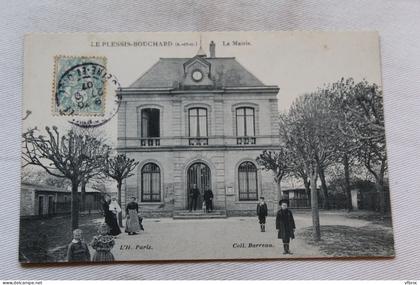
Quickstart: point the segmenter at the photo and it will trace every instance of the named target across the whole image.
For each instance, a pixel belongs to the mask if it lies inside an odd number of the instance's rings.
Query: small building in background
[[[303,209],[312,207],[311,206],[310,201],[310,197],[306,192],[305,188],[295,188],[291,189],[286,189],[282,191],[283,197],[289,200],[289,207],[292,208],[303,208]]]
[[[61,188],[53,186],[43,185],[39,185],[31,183],[22,183],[21,192],[21,200],[20,217],[41,217],[66,214],[71,214],[71,190],[65,188]],[[85,197],[85,212],[96,212],[101,210],[101,199],[102,195],[100,191],[87,187]],[[81,200],[80,198],[81,194],[79,190],[79,206]]]

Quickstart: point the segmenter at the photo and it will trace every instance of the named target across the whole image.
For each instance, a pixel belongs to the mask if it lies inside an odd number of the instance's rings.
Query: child
[[[143,219],[140,215],[139,213],[138,215],[139,222],[140,228],[143,232],[144,231],[144,227],[142,223]]]
[[[202,203],[202,209],[205,214],[207,212],[206,203],[204,200]]]
[[[295,237],[294,233],[295,229],[295,224],[294,219],[292,213],[288,208],[288,200],[283,199],[278,202],[281,208],[277,213],[276,222],[276,228],[278,231],[278,238],[283,240],[283,244],[284,250],[283,254],[292,254],[289,247],[290,239],[294,239]]]
[[[267,205],[264,200],[264,197],[260,197],[260,200],[257,206],[257,215],[259,220],[261,232],[265,232],[265,228],[266,218],[268,214],[268,210]]]
[[[115,242],[114,237],[108,234],[109,230],[109,226],[105,223],[101,223],[98,229],[98,231],[99,235],[95,236],[92,241],[91,244],[92,248],[96,250],[96,251],[93,257],[92,261],[97,262],[107,262],[114,261],[114,257],[112,253],[111,254],[111,250],[115,244]]]
[[[109,210],[113,212],[117,217],[118,215],[122,210],[121,209],[121,208],[118,203],[116,199],[117,198],[112,198],[111,202],[109,206]]]
[[[68,262],[89,262],[90,260],[90,253],[87,245],[82,239],[82,230],[76,228],[73,232],[73,239],[71,243],[69,244],[67,254],[67,258]]]

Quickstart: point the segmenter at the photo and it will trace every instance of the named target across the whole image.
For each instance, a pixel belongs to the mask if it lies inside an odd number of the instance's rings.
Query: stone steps
[[[227,214],[225,210],[215,210],[209,213],[206,213],[201,210],[194,211],[190,212],[187,210],[178,210],[173,212],[173,219],[220,219],[227,218]]]

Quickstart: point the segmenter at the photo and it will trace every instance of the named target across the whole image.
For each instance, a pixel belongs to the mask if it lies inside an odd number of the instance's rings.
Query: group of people
[[[113,255],[111,251],[115,244],[115,240],[113,236],[109,234],[110,229],[108,225],[104,222],[99,225],[98,230],[98,235],[94,236],[92,240],[89,245],[95,250],[92,260],[88,246],[88,245],[83,239],[83,233],[81,229],[75,229],[73,232],[73,239],[68,247],[67,254],[67,260],[70,262],[88,262],[92,261],[96,262],[109,262],[115,260]]]
[[[94,236],[89,245],[96,251],[91,260],[88,244],[84,242],[82,237],[83,233],[81,229],[75,229],[73,232],[73,239],[68,247],[67,258],[69,262],[86,262],[90,261],[99,262],[105,262],[114,261],[114,257],[111,251],[115,244],[115,237],[122,233],[118,224],[118,216],[122,211],[115,198],[111,199],[110,195],[105,195],[103,205],[105,221],[98,226],[98,235]],[[283,254],[292,254],[290,250],[290,241],[295,238],[295,224],[292,212],[288,208],[288,200],[284,199],[279,201],[280,208],[277,213],[276,218],[276,228],[278,232],[278,239],[282,239],[284,251]],[[144,229],[142,225],[142,218],[138,216],[139,211],[139,207],[135,197],[131,197],[130,201],[126,207],[126,224],[125,231],[130,235],[134,235]],[[266,218],[268,215],[268,208],[266,203],[264,197],[260,197],[257,207],[257,214],[261,232],[265,232],[266,226]],[[190,211],[196,210],[197,204],[197,200],[200,194],[199,190],[195,184],[191,189],[190,198]],[[213,206],[212,204],[213,196],[211,189],[204,192],[204,199],[206,207],[205,211],[213,211]]]
[[[109,227],[110,231],[109,233],[113,236],[118,236],[121,232],[120,227],[118,223],[118,216],[122,211],[116,199],[110,197],[107,193],[104,198],[103,207],[104,214],[105,218],[105,222]],[[126,216],[126,225],[125,230],[129,235],[133,235],[137,234],[140,230],[144,230],[142,223],[142,219],[139,215],[139,207],[136,201],[136,197],[131,197],[130,201],[127,205],[125,210]]]
[[[75,229],[73,232],[73,239],[68,247],[67,256],[67,260],[70,262],[86,262],[90,261],[99,262],[105,262],[114,261],[114,257],[111,251],[115,243],[115,237],[121,234],[121,230],[118,221],[118,216],[122,211],[116,199],[106,194],[102,205],[105,218],[104,222],[99,225],[98,230],[98,235],[94,236],[89,245],[96,251],[91,260],[88,244],[82,238],[83,233],[81,229]],[[130,201],[127,205],[125,210],[126,214],[126,224],[125,231],[130,235],[136,235],[140,230],[144,230],[142,223],[142,218],[138,215],[139,211],[139,207],[135,197],[131,197]]]
[[[197,186],[197,184],[193,184],[192,188],[190,189],[189,196],[189,211],[191,212],[192,210],[196,211],[197,209],[198,198],[199,198],[201,194],[199,189]],[[208,213],[213,211],[213,200],[214,196],[212,190],[210,189],[206,189],[208,190],[204,191],[203,198],[203,204],[202,206],[204,211]]]
[[[283,199],[279,201],[280,208],[277,213],[276,218],[276,229],[278,232],[278,239],[282,239],[284,249],[283,254],[293,254],[290,250],[290,241],[296,237],[294,233],[296,228],[292,212],[288,207],[289,203],[287,199]],[[259,220],[260,228],[261,232],[265,232],[266,218],[268,215],[268,208],[263,196],[260,200],[257,206],[257,215]]]

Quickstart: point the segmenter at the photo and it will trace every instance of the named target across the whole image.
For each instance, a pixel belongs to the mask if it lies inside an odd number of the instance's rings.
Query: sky
[[[280,112],[286,111],[295,98],[301,95],[338,80],[343,77],[352,77],[356,80],[364,79],[381,85],[379,38],[376,32],[268,32],[264,33],[252,32],[213,32],[211,33],[109,33],[87,34],[33,34],[25,37],[24,71],[24,93],[23,112],[30,110],[31,114],[23,123],[23,130],[35,126],[56,125],[62,128],[68,127],[68,117],[54,115],[52,109],[54,84],[54,56],[102,56],[107,58],[107,70],[117,77],[122,87],[127,87],[145,72],[161,57],[192,57],[196,55],[201,42],[202,49],[209,55],[208,48],[211,39],[216,43],[216,57],[233,57],[266,85],[277,85],[280,89],[278,96],[278,107]],[[107,132],[112,142],[116,142],[116,116],[102,128]],[[108,90],[113,90],[114,86],[107,86]],[[234,45],[240,41],[241,45]],[[107,104],[110,109],[112,104]]]

